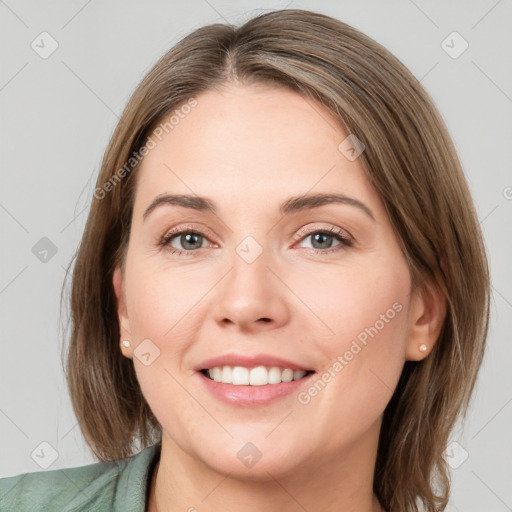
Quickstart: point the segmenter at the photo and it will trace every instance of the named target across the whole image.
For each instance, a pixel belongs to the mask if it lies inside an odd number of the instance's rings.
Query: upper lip
[[[216,367],[229,366],[240,366],[250,368],[261,366],[286,368],[294,370],[312,371],[312,369],[295,362],[279,357],[266,354],[249,355],[232,353],[222,355],[205,360],[195,367],[194,370],[199,371]]]

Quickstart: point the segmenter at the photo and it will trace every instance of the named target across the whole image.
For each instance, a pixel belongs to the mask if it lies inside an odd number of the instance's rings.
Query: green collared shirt
[[[0,479],[0,512],[105,512],[109,511],[130,512],[146,512],[151,475],[160,455],[160,444],[146,448],[136,455],[112,462],[100,462],[80,467],[26,473],[11,477]]]

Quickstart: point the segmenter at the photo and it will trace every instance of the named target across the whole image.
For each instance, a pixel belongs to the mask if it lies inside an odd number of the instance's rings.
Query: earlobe
[[[129,320],[127,313],[123,282],[123,277],[121,268],[117,266],[114,271],[112,279],[113,288],[116,296],[117,310],[117,314],[121,339],[119,344],[121,351],[125,357],[132,358],[133,356],[130,342],[131,338]]]
[[[430,354],[433,350],[443,327],[446,316],[446,300],[441,290],[433,282],[425,283],[414,291],[411,301],[409,333],[406,350],[406,360],[415,361],[422,360]]]

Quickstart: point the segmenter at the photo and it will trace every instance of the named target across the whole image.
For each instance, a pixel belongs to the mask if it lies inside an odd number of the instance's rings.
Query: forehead
[[[173,118],[172,128],[160,135],[161,140],[153,137],[157,144],[145,157],[139,169],[135,209],[142,208],[156,196],[164,192],[200,195],[219,198],[219,202],[239,201],[243,195],[245,207],[257,206],[280,200],[284,197],[312,192],[337,192],[356,195],[374,203],[379,200],[364,172],[359,160],[350,161],[337,147],[349,134],[326,108],[295,92],[282,87],[276,88],[258,84],[249,86],[231,85],[220,91],[208,91],[196,97],[197,104],[180,115]]]

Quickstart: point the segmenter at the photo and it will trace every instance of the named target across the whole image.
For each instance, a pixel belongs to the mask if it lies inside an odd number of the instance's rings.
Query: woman
[[[106,151],[74,270],[71,302],[73,327],[68,354],[68,384],[83,434],[100,462],[90,466],[21,475],[2,480],[2,510],[126,510],[160,512],[179,510],[263,510],[442,511],[449,500],[449,479],[443,452],[455,420],[466,410],[483,354],[488,322],[489,277],[481,232],[463,173],[444,123],[426,92],[403,65],[378,43],[338,20],[303,10],[281,10],[257,16],[238,28],[220,24],[204,27],[187,36],[157,62],[130,99]]]

